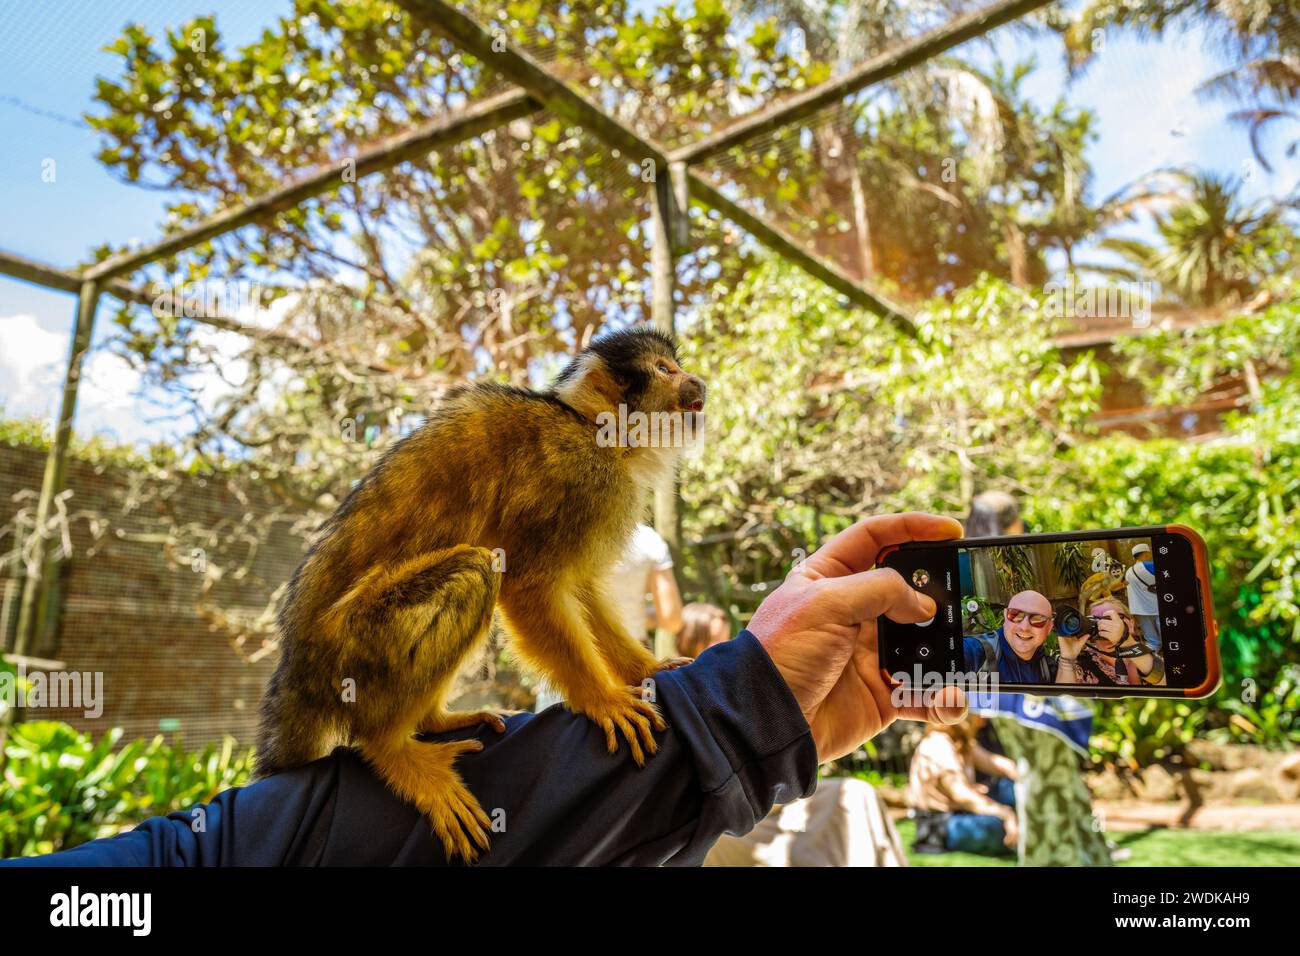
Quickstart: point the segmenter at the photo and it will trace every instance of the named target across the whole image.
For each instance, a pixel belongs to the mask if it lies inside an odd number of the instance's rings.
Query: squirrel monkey
[[[604,730],[608,751],[616,753],[621,733],[638,765],[658,749],[651,731],[667,727],[655,706],[639,696],[642,680],[685,659],[660,662],[627,632],[599,583],[624,551],[653,486],[672,475],[686,429],[677,427],[677,441],[645,441],[646,428],[612,431],[611,422],[693,423],[704,404],[705,386],[678,366],[674,339],[650,328],[634,328],[599,337],[573,359],[547,392],[484,383],[454,389],[427,422],[392,447],[323,525],[288,588],[278,616],[282,655],[262,700],[257,776],[317,760],[339,743],[353,744],[394,792],[426,815],[451,858],[473,861],[487,845],[492,823],[453,767],[457,756],[482,750],[480,741],[422,742],[413,737],[486,723],[502,734],[506,724],[496,711],[450,712],[444,706],[457,671],[485,640],[497,605],[517,656],[563,692],[570,710],[585,715]]]

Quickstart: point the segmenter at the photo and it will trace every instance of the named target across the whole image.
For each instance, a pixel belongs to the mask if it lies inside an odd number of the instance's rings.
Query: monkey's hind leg
[[[412,737],[417,731],[469,726],[478,715],[447,715],[441,707],[463,662],[486,637],[500,585],[500,575],[494,571],[491,551],[462,545],[424,555],[398,565],[380,567],[365,575],[332,611],[351,634],[365,634],[363,658],[355,663],[357,670],[375,669],[374,653],[384,654],[382,685],[358,698],[352,724],[361,753],[397,795],[414,806],[429,820],[451,860],[458,856],[472,862],[487,845],[490,821],[453,767],[456,757],[484,749],[480,741],[422,742]]]
[[[337,740],[337,734],[332,720],[310,701],[300,699],[293,682],[284,680],[285,665],[283,660],[269,683],[260,705],[260,722],[254,752],[254,778],[259,779],[281,771],[306,764],[326,755]]]
[[[484,745],[478,740],[442,742],[421,742],[412,737],[409,725],[394,728],[388,733],[361,742],[362,753],[395,794],[418,810],[430,822],[450,861],[459,855],[465,862],[474,862],[479,851],[488,849],[491,820],[465,785],[453,764],[459,755],[480,752]]]

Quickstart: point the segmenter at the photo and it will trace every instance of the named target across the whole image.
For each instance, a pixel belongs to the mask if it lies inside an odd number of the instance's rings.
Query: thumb
[[[819,585],[850,611],[851,624],[871,622],[883,614],[898,623],[921,623],[934,617],[937,610],[935,601],[910,586],[897,571],[891,568],[878,568],[873,570],[822,580]]]
[[[968,706],[964,692],[959,686],[945,686],[936,690],[926,689],[912,690],[906,698],[917,702],[910,706],[900,706],[895,709],[895,716],[899,719],[919,721],[935,724],[952,725],[960,722],[967,716]]]

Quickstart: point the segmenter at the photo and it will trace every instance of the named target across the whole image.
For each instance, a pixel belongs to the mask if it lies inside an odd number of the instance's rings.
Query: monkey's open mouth
[[[698,399],[686,405],[688,410],[694,412],[698,412],[702,411],[704,404],[703,400],[698,400]]]

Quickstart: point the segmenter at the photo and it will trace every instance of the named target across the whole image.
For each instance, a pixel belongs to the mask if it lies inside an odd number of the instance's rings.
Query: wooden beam
[[[713,208],[777,253],[859,305],[889,321],[912,339],[918,336],[917,329],[902,307],[866,289],[830,262],[805,250],[800,243],[778,227],[763,220],[730,199],[696,172],[690,171],[688,175],[691,197]]]
[[[659,145],[648,141],[567,86],[523,52],[511,47],[502,36],[494,36],[486,28],[445,0],[398,0],[399,4],[431,28],[441,33],[488,66],[519,85],[552,113],[585,128],[602,141],[624,152],[630,161],[653,159],[659,171],[667,173],[668,163],[665,152]]]
[[[47,288],[69,293],[78,294],[81,282],[76,274],[59,269],[53,266],[0,250],[0,273],[24,281]]]
[[[718,209],[765,244],[848,297],[853,302],[897,324],[909,335],[915,336],[916,330],[901,308],[866,290],[831,264],[807,252],[783,231],[740,208],[705,181],[687,171],[683,162],[670,161],[664,148],[639,136],[553,76],[525,54],[514,49],[444,0],[397,0],[403,7],[489,65],[520,85],[550,111],[584,127],[596,137],[629,155],[629,159],[652,158],[656,166],[656,202],[667,205],[681,189],[674,186],[674,169],[678,183],[687,183],[691,195]],[[667,246],[671,248],[682,235],[669,221]]]
[[[76,273],[0,251],[0,273],[58,291],[78,293],[82,281]],[[317,346],[282,332],[248,325],[235,319],[217,314],[188,317],[193,321],[213,328],[246,336],[253,339],[285,346],[298,351],[313,351],[319,348],[329,351],[329,346]],[[159,295],[148,290],[132,286],[121,280],[109,280],[104,287],[104,294],[109,294],[124,302],[139,304],[152,309]],[[391,366],[376,362],[354,363],[360,369],[386,374],[394,374],[397,370]]]
[[[384,142],[365,147],[352,156],[304,175],[284,186],[248,202],[229,208],[176,232],[149,246],[117,255],[88,267],[82,274],[85,279],[102,280],[123,275],[154,261],[167,257],[231,231],[267,218],[344,185],[344,171],[357,180],[373,173],[383,171],[444,146],[462,141],[534,112],[539,105],[521,90],[511,89],[420,125],[409,131]]]
[[[658,201],[667,204],[671,210],[668,222],[669,227],[668,236],[669,245],[674,255],[684,255],[692,251],[689,224],[689,182],[687,178],[687,166],[683,163],[670,163],[667,180],[664,187],[667,191]]]
[[[885,51],[846,73],[756,112],[698,141],[671,152],[668,159],[693,164],[705,160],[747,140],[806,118],[826,107],[840,102],[850,94],[898,75],[963,43],[1046,5],[1055,0],[1000,0],[988,6],[959,16],[945,24]]]
[[[686,160],[671,160],[662,146],[642,138],[573,91],[526,56],[503,45],[479,25],[441,0],[398,0],[407,8],[524,87],[507,90],[455,113],[434,120],[394,140],[362,150],[354,159],[357,178],[395,166],[404,160],[475,135],[546,108],[584,127],[607,143],[627,152],[630,160],[653,159],[659,173],[671,176],[670,168]],[[0,272],[70,292],[75,292],[84,278],[102,279],[103,291],[128,301],[151,305],[146,294],[111,278],[273,214],[338,186],[342,181],[340,168],[325,168],[253,201],[216,214],[151,246],[96,263],[79,276],[0,253]],[[689,176],[696,197],[718,209],[757,238],[848,297],[853,302],[892,320],[901,319],[907,329],[914,331],[902,310],[863,288],[827,262],[807,253],[784,232],[748,213],[698,178]],[[219,328],[311,348],[278,333],[256,330],[224,318],[197,319]],[[682,235],[674,228],[673,244],[680,245]]]

